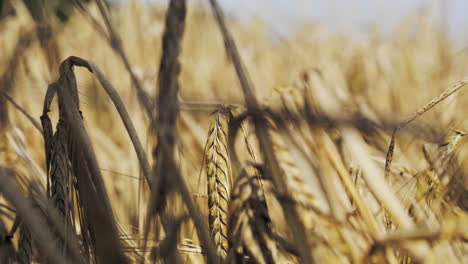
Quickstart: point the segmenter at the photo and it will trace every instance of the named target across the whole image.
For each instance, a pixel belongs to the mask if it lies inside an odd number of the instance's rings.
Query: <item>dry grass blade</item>
[[[109,42],[110,46],[115,50],[123,62],[126,69],[130,75],[133,84],[137,90],[138,99],[145,109],[149,117],[152,117],[153,110],[153,106],[150,100],[151,97],[146,93],[143,87],[133,71],[129,60],[126,54],[123,49],[122,43],[111,22],[109,16],[105,3],[101,0],[95,0],[96,4],[97,4],[105,23],[107,29],[110,35],[105,37]],[[89,14],[90,18],[92,16]],[[103,31],[98,31],[101,33]]]
[[[250,82],[243,65],[238,51],[235,45],[234,39],[232,37],[224,20],[224,15],[216,0],[210,0],[211,5],[222,34],[226,49],[226,51],[234,63],[235,69],[238,77],[241,84],[241,88],[244,94],[244,99],[246,102],[247,106],[250,111],[254,111],[258,110],[258,103],[256,98],[251,87]]]
[[[126,108],[119,95],[108,79],[105,76],[101,69],[93,62],[88,60],[87,62],[91,67],[93,72],[101,85],[105,90],[111,99],[117,110],[125,126],[133,144],[136,153],[138,158],[146,180],[149,186],[151,187],[150,181],[151,169],[147,157],[137,133]]]
[[[229,165],[229,159],[227,146],[228,128],[228,113],[222,109],[216,113],[215,120],[212,124],[206,145],[206,168],[208,187],[208,200],[209,222],[211,233],[214,239],[218,255],[223,259],[227,256],[228,248],[228,237],[227,230],[228,214],[229,192],[230,188],[229,179],[230,170]]]
[[[403,128],[414,120],[451,95],[456,92],[468,83],[468,78],[465,78],[455,85],[449,88],[445,91],[434,98],[426,104],[420,108],[406,119],[399,124],[395,129],[392,135],[391,140],[387,154],[385,166],[385,177],[387,178],[390,173],[390,169],[393,158],[393,154],[396,136],[397,132]]]
[[[37,120],[29,114],[26,110],[13,100],[13,98],[9,96],[6,92],[2,91],[2,95],[19,111],[28,119],[39,132],[42,132],[42,130],[41,126]]]
[[[69,203],[70,198],[71,176],[71,170],[69,163],[68,156],[70,155],[68,147],[68,141],[67,130],[63,123],[59,124],[57,130],[54,136],[50,153],[50,171],[48,172],[50,179],[51,188],[50,189],[50,195],[56,207],[67,230],[71,228],[70,216],[73,205]]]
[[[227,48],[227,52],[233,61],[235,69],[241,85],[248,110],[255,113],[259,110],[259,106],[248,79],[247,74],[244,68],[238,51],[225,23],[223,14],[216,0],[210,0],[211,5],[216,18],[219,25]],[[266,175],[271,178],[276,189],[280,195],[286,197],[289,192],[286,186],[284,175],[282,175],[281,170],[278,165],[268,134],[266,121],[261,117],[256,116],[254,119],[257,137],[259,141],[260,149],[264,157],[265,163]],[[304,227],[300,220],[296,210],[292,205],[282,202],[281,204],[285,213],[286,218],[290,225],[295,241],[295,243],[299,250],[303,263],[309,264],[313,262],[307,237],[304,231]]]
[[[26,33],[21,36],[16,45],[16,48],[13,54],[7,63],[8,67],[6,71],[2,75],[0,78],[0,92],[3,96],[0,97],[0,127],[4,127],[9,120],[8,117],[8,112],[7,105],[5,102],[5,98],[11,102],[16,105],[11,99],[8,95],[12,88],[14,84],[14,77],[19,68],[20,62],[21,57],[26,50],[31,44],[33,40],[32,33]]]

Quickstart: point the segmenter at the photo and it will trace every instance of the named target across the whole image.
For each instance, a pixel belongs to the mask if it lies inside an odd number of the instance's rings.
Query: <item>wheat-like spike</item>
[[[48,174],[48,192],[61,218],[62,223],[70,236],[74,232],[72,224],[73,219],[70,218],[73,208],[70,202],[72,193],[70,191],[71,180],[70,145],[69,129],[68,121],[62,110],[55,134],[52,134],[52,129],[50,120],[48,114],[52,99],[57,92],[58,83],[52,83],[48,88],[44,104],[43,114],[41,117],[42,124],[44,129],[43,134],[45,143],[47,172]],[[65,247],[64,243],[58,243],[63,246],[61,249],[64,253]],[[62,103],[59,103],[60,108],[63,108]]]
[[[206,168],[208,187],[208,195],[209,223],[211,232],[214,239],[218,255],[223,259],[227,256],[228,246],[227,230],[228,216],[229,186],[229,175],[230,171],[227,145],[228,131],[228,116],[224,110],[220,110],[216,114],[215,120],[210,129],[207,142],[206,161]]]
[[[53,134],[51,122],[48,116],[49,109],[53,98],[57,91],[58,84],[53,82],[48,88],[44,104],[43,115],[41,116],[41,120],[43,127],[43,135],[45,144],[46,160],[46,166],[48,175],[47,184],[47,193],[51,198],[61,218],[61,220],[67,231],[72,232],[71,227],[71,219],[69,217],[72,206],[70,206],[70,194],[69,189],[71,174],[71,170],[69,158],[69,143],[68,128],[63,116],[61,114],[61,119],[57,125],[57,128],[55,134]],[[63,252],[64,247],[60,248]],[[58,244],[62,245],[65,243],[60,243]]]
[[[57,131],[53,139],[53,144],[51,152],[51,166],[50,170],[51,188],[51,194],[53,201],[63,220],[67,219],[68,209],[68,186],[70,171],[68,156],[67,137],[64,132],[64,128],[61,128],[61,124],[59,123]]]

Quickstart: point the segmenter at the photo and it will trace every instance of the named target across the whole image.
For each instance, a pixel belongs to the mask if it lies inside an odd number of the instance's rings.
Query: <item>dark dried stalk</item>
[[[260,108],[253,91],[235,44],[229,32],[224,20],[224,16],[216,0],[210,0],[213,11],[220,27],[228,54],[232,60],[240,82],[246,104],[249,111],[256,113]],[[259,141],[260,149],[264,157],[265,163],[265,168],[266,176],[271,178],[274,185],[279,194],[286,197],[289,192],[285,183],[285,179],[280,170],[268,133],[267,124],[265,119],[258,116],[254,116],[254,121],[257,137]],[[305,231],[304,227],[300,220],[296,209],[290,204],[281,201],[281,205],[285,213],[286,219],[289,224],[293,234],[296,245],[300,252],[302,263],[313,263],[308,240]]]
[[[185,0],[171,0],[167,11],[165,32],[163,38],[163,54],[161,61],[158,79],[159,93],[157,101],[158,111],[158,115],[155,122],[156,126],[158,145],[154,152],[156,163],[156,167],[154,171],[153,189],[149,206],[148,215],[151,216],[165,207],[166,196],[167,189],[171,190],[178,187],[182,198],[193,220],[198,233],[199,238],[206,252],[207,263],[218,263],[218,261],[208,229],[200,211],[198,207],[193,200],[192,195],[185,181],[177,168],[174,155],[174,151],[176,140],[176,123],[179,111],[178,102],[178,75],[180,71],[180,65],[178,61],[178,57],[181,49],[181,41],[185,26],[186,10],[186,4]],[[146,228],[146,235],[148,228]],[[158,208],[155,207],[159,204]]]
[[[86,62],[75,57],[72,57],[64,61],[60,67],[61,77],[59,81],[63,81],[63,85],[58,88],[59,102],[63,101],[65,115],[69,120],[71,129],[70,131],[72,138],[71,153],[73,153],[71,160],[73,171],[76,177],[76,181],[86,214],[89,229],[94,243],[95,253],[98,260],[104,263],[127,263],[128,261],[123,252],[120,242],[114,216],[99,167],[90,139],[84,126],[78,106],[78,97],[76,81],[73,71],[73,65],[82,66],[88,68],[91,72],[92,68]]]
[[[68,131],[69,129],[64,121],[63,110],[60,114],[60,119],[56,133],[52,136],[52,129],[50,120],[47,114],[49,110],[51,101],[59,84],[55,83],[49,86],[45,101],[43,113],[41,119],[43,126],[43,135],[45,144],[46,156],[46,165],[48,178],[47,181],[47,193],[52,200],[59,214],[61,223],[67,231],[67,237],[72,236],[73,232],[71,229],[72,226],[70,217],[73,206],[69,204],[70,196],[69,184],[70,186],[71,169],[69,165],[69,144]],[[60,240],[59,244],[64,247],[61,251],[65,248],[64,241]]]
[[[9,96],[6,92],[2,91],[1,91],[3,96],[19,111],[27,118],[38,131],[42,133],[42,129],[41,126],[37,120],[33,117],[22,107],[17,103],[15,102],[13,98]],[[4,111],[5,110],[0,110],[0,111]],[[1,98],[0,101],[2,101]]]
[[[96,77],[108,94],[118,111],[131,139],[138,157],[146,179],[149,184],[150,167],[144,150],[136,132],[135,128],[123,103],[115,89],[99,67],[91,61],[87,61],[77,57],[70,57],[68,60],[77,65],[87,67],[90,71],[96,75]],[[46,156],[48,171],[50,166],[51,160],[53,157],[53,152],[51,150],[53,146],[52,126],[50,120],[47,115],[49,111],[50,105],[59,86],[57,83],[50,85],[45,98],[43,114],[41,118],[43,124],[45,147],[46,145]],[[85,212],[80,212],[80,216],[85,226],[88,218]],[[92,244],[91,237],[84,236],[85,241],[85,246]],[[73,153],[76,151],[68,150],[67,153]],[[64,126],[59,124],[58,128]],[[75,92],[75,98],[77,98],[77,94]],[[79,188],[79,184],[77,182],[77,188]],[[88,249],[89,253],[92,250]],[[77,158],[74,156],[70,158]]]
[[[60,119],[56,134],[64,133],[64,137],[59,140],[61,144],[66,144],[67,150],[67,158],[70,162],[74,177],[74,183],[77,190],[82,218],[81,228],[86,244],[93,248],[86,251],[94,253],[97,260],[104,263],[128,263],[122,251],[112,210],[94,152],[79,111],[79,100],[76,79],[73,70],[73,66],[83,66],[92,71],[91,66],[86,61],[76,57],[69,57],[60,66],[60,78],[56,83],[50,86],[45,101],[44,114],[42,118],[44,126],[44,136],[46,147],[51,144],[50,140],[51,126],[47,116],[48,108],[56,89],[58,96]],[[50,150],[45,149],[51,163],[52,157]]]
[[[150,180],[151,170],[146,154],[133,124],[126,108],[119,95],[108,79],[105,76],[101,69],[93,62],[88,60],[87,62],[90,66],[93,72],[101,85],[105,90],[112,101],[121,118],[130,137],[141,166],[143,173],[148,184],[151,188]]]
[[[140,163],[144,176],[150,187],[150,179],[151,169],[146,154],[126,108],[119,95],[114,87],[99,67],[94,62],[76,57],[74,58],[82,60],[90,67],[91,71],[96,77],[103,88],[111,99],[119,114],[129,135]],[[43,115],[49,111],[50,105],[57,88],[54,86],[48,89],[44,106]],[[50,120],[44,119],[43,121],[43,127],[48,128],[43,132],[50,137],[51,133],[51,127]],[[50,141],[46,139],[46,147]]]

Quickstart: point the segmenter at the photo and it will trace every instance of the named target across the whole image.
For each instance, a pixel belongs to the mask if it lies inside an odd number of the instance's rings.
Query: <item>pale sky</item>
[[[432,10],[439,16],[445,13],[449,35],[456,40],[468,40],[468,0],[218,0],[225,11],[242,18],[261,17],[276,31],[285,31],[296,23],[309,22],[322,24],[334,30],[340,30],[364,32],[367,25],[379,23],[385,31],[390,32],[402,19],[424,7],[432,6]],[[169,0],[144,0],[147,2],[167,4]],[[208,4],[208,0],[188,0],[188,2],[204,2]]]

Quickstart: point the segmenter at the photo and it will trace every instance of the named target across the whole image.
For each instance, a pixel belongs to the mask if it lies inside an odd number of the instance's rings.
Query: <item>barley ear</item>
[[[229,161],[227,145],[228,129],[228,116],[222,110],[215,114],[215,120],[210,129],[207,142],[206,161],[205,165],[206,169],[208,186],[209,225],[215,244],[218,255],[223,259],[227,256],[228,248],[227,228],[228,216],[229,186]]]

